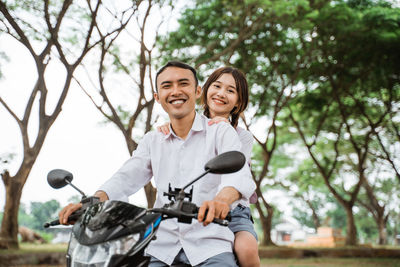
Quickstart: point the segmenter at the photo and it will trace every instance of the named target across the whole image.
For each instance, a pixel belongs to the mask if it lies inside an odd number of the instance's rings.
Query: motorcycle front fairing
[[[135,206],[125,202],[117,201],[106,201],[90,206],[75,224],[72,230],[70,242],[67,255],[67,266],[71,266],[75,267],[80,266],[146,266],[148,259],[142,255],[146,246],[153,238],[161,220],[161,215],[157,213],[146,214],[146,209]]]

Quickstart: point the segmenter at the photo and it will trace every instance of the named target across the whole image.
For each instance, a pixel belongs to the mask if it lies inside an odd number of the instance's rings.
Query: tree
[[[307,105],[302,104],[306,101],[314,104],[314,113],[321,109],[323,113],[318,120],[320,125],[313,124],[309,129],[309,135],[300,129],[299,117],[295,118],[292,113],[291,118],[308,149],[310,155],[320,170],[326,184],[331,192],[346,210],[348,222],[346,244],[351,245],[356,244],[356,230],[352,208],[354,205],[361,187],[366,180],[365,173],[367,159],[376,132],[387,124],[390,112],[383,104],[387,102],[392,90],[398,86],[398,63],[399,53],[393,50],[399,40],[396,34],[387,39],[387,33],[393,31],[393,20],[398,21],[397,11],[393,11],[387,4],[369,2],[368,10],[359,5],[357,1],[337,3],[333,6],[328,5],[319,11],[319,15],[314,19],[315,25],[315,32],[312,41],[316,49],[310,56],[310,71],[307,80],[312,81],[306,97],[301,101],[296,101],[297,108],[297,112],[303,112]],[[318,156],[313,150],[316,146],[318,137],[324,138],[324,132],[329,134],[335,141],[331,151],[335,151],[331,158]],[[334,186],[335,181],[334,176],[347,176],[356,177],[356,181],[351,190],[342,190]],[[347,163],[343,161],[338,165],[342,157],[347,157]],[[354,172],[342,172],[347,168],[352,168]],[[329,136],[325,134],[325,140],[329,140]],[[347,193],[341,195],[340,191]],[[349,32],[353,33],[350,37]]]
[[[0,1],[0,34],[6,34],[27,49],[36,65],[37,79],[30,92],[22,117],[14,110],[5,96],[0,96],[0,103],[16,122],[20,129],[23,146],[23,159],[16,173],[12,175],[6,170],[1,174],[6,190],[6,201],[0,235],[0,248],[18,248],[17,238],[18,228],[18,208],[23,188],[42,147],[48,132],[60,113],[70,87],[74,72],[88,54],[91,49],[102,41],[120,32],[125,26],[130,17],[129,13],[135,13],[135,3],[124,12],[129,15],[120,18],[111,16],[111,20],[115,23],[113,27],[99,23],[98,16],[107,9],[101,1],[89,2],[82,4],[73,4],[72,0],[51,2],[47,0],[41,1],[22,0],[18,1]],[[63,66],[65,71],[65,76],[61,91],[53,108],[49,109],[49,91],[53,92],[56,88],[49,88],[46,77],[46,71],[49,64],[54,61]],[[28,130],[28,124],[36,117],[39,123],[39,129],[36,134]],[[101,36],[95,35],[95,29],[101,25],[109,29]],[[34,112],[37,104],[39,113]]]
[[[113,124],[123,135],[130,156],[138,145],[137,139],[150,130],[155,120],[153,116],[153,109],[155,100],[153,94],[155,92],[153,76],[154,68],[158,61],[155,57],[156,44],[155,40],[158,38],[160,29],[169,20],[166,14],[173,15],[173,5],[163,0],[148,0],[137,3],[139,11],[134,17],[135,24],[130,23],[122,34],[109,39],[102,39],[98,47],[99,58],[96,78],[90,78],[98,82],[92,84],[91,89],[79,83],[81,87],[91,100],[97,109],[103,114],[107,121]],[[156,197],[156,190],[150,182],[144,187],[149,207],[153,207]],[[121,94],[127,95],[123,102],[115,96],[116,86],[120,86]],[[157,22],[156,26],[151,24]],[[99,29],[99,34],[103,36]]]
[[[287,191],[289,196],[293,198],[292,202],[294,217],[296,219],[303,225],[315,229],[315,232],[322,225],[322,221],[325,216],[327,211],[328,197],[329,193],[320,176],[320,173],[311,159],[306,159],[301,162],[298,167],[295,167],[295,170],[287,176],[286,180],[280,184]],[[294,157],[291,162],[297,161]]]
[[[378,244],[382,245],[387,244],[388,239],[387,232],[387,225],[389,217],[396,207],[395,197],[399,189],[399,185],[394,178],[395,175],[390,166],[386,161],[373,158],[371,158],[368,164],[371,167],[366,170],[366,180],[363,185],[363,189],[357,201],[358,205],[372,214],[372,218],[377,227],[378,239]]]
[[[270,234],[273,215],[273,206],[267,202],[263,195],[262,184],[265,178],[270,178],[269,173],[271,159],[279,144],[278,135],[279,114],[292,97],[299,73],[302,68],[303,48],[299,42],[294,25],[298,27],[298,31],[307,30],[310,25],[307,21],[310,10],[307,1],[278,1],[274,2],[266,1],[236,1],[216,0],[212,1],[196,1],[195,8],[187,8],[183,13],[179,21],[180,28],[162,39],[162,49],[167,57],[174,56],[186,62],[192,62],[198,68],[203,70],[210,69],[223,64],[237,67],[246,73],[249,83],[252,87],[251,96],[252,104],[246,117],[255,119],[245,121],[249,130],[258,121],[267,120],[271,122],[266,128],[264,137],[255,137],[260,150],[260,161],[256,168],[254,163],[252,169],[253,178],[256,182],[259,201],[256,205],[263,228],[262,245],[273,245]]]

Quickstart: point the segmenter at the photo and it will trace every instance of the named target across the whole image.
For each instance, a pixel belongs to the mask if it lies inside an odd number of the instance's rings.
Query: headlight
[[[107,266],[108,263],[111,257],[116,254],[124,255],[133,247],[138,240],[140,235],[139,233],[132,235],[127,236],[123,238],[105,242],[100,244],[87,246],[79,244],[75,237],[73,233],[71,233],[71,239],[68,250],[68,254],[71,258],[71,267],[79,267],[83,266],[90,267]]]

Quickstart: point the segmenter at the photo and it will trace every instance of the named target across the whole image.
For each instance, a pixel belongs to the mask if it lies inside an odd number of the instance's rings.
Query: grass
[[[388,266],[393,267],[400,267],[400,259],[392,258],[336,258],[320,257],[316,258],[312,257],[313,258],[265,258],[261,260],[261,267],[332,267],[371,267]],[[38,244],[20,243],[20,250],[0,250],[0,256],[6,254],[11,254],[18,255],[35,253],[56,252],[66,252],[67,248],[67,244]],[[270,249],[280,249],[278,248],[273,248],[267,247]]]
[[[52,252],[66,252],[67,248],[67,244],[39,244],[25,243],[21,243],[19,244],[20,248],[19,250],[0,250],[0,254],[21,254],[31,253]]]
[[[328,267],[334,267],[338,266],[343,267],[357,267],[361,266],[366,267],[376,267],[381,266],[400,267],[400,259],[384,258],[308,258],[304,259],[261,259],[261,267],[298,267],[315,267],[319,266]]]

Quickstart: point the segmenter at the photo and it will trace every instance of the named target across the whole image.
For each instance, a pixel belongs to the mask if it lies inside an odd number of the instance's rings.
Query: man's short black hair
[[[166,68],[171,67],[175,67],[179,68],[186,69],[190,70],[193,74],[195,79],[195,85],[197,88],[198,82],[197,74],[195,69],[189,65],[185,63],[177,61],[169,61],[169,62],[159,69],[156,75],[155,82],[156,89],[158,92],[157,81],[158,77]]]

